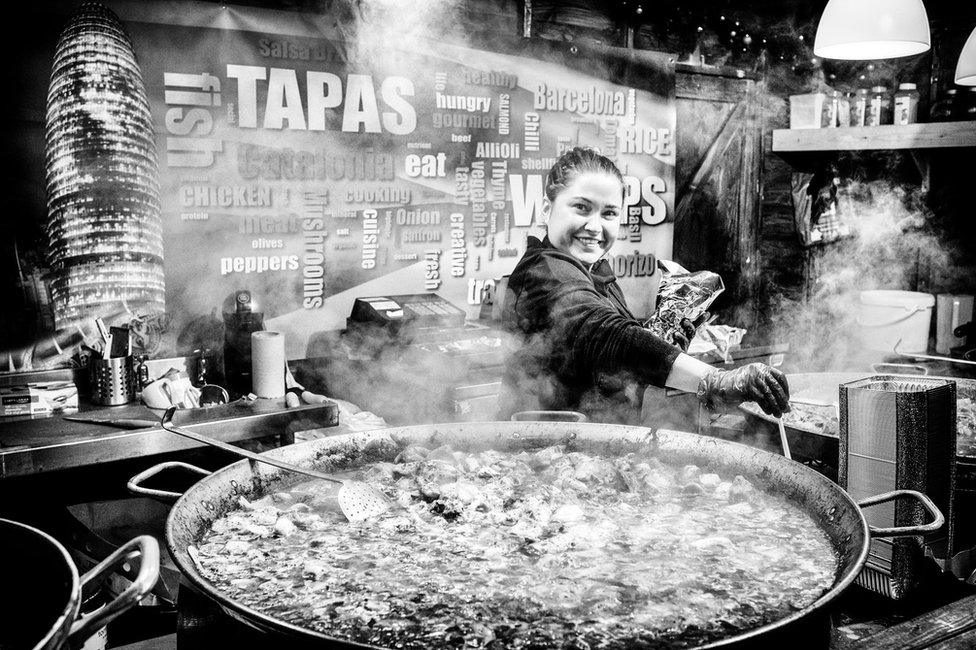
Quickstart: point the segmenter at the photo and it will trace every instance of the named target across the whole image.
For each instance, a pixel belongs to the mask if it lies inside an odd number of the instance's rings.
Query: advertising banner
[[[540,213],[546,172],[561,152],[575,145],[593,146],[615,161],[625,176],[625,207],[610,261],[635,312],[649,314],[648,283],[657,258],[670,257],[674,200],[675,118],[673,61],[664,54],[517,39],[486,49],[413,39],[353,46],[337,36],[282,33],[273,21],[237,20],[227,11],[216,14],[211,24],[167,24],[122,18],[141,70],[155,131],[165,280],[165,306],[172,335],[181,336],[197,319],[219,314],[237,290],[249,289],[269,328],[286,332],[289,359],[307,356],[310,338],[318,332],[343,328],[355,297],[434,292],[476,316],[480,302],[495,280],[509,273],[524,251],[527,235],[544,235]]]

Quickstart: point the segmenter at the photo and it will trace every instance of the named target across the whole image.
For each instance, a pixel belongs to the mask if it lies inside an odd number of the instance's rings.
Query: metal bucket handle
[[[878,528],[869,526],[870,535],[874,538],[881,538],[900,537],[921,535],[938,531],[945,524],[945,518],[937,506],[923,493],[913,490],[900,489],[864,499],[857,503],[862,508],[894,500],[900,497],[913,497],[920,501],[923,506],[934,519],[931,523],[911,526]]]
[[[212,472],[187,463],[175,461],[171,461],[158,464],[147,469],[130,478],[126,485],[130,493],[151,498],[167,504],[175,503],[182,495],[181,493],[144,487],[140,484],[148,479],[166,470],[179,467],[204,476],[209,476]]]
[[[863,327],[887,327],[901,322],[911,317],[915,314],[919,312],[931,309],[931,306],[926,307],[916,306],[900,306],[907,311],[904,315],[901,315],[887,322],[873,323],[869,323],[863,322],[859,316],[855,318],[856,325]]]
[[[159,576],[160,549],[156,539],[148,535],[141,535],[124,544],[80,578],[81,589],[106,575],[119,566],[131,561],[137,557],[141,558],[138,574],[127,589],[106,605],[93,613],[78,619],[72,624],[68,637],[72,647],[78,647],[91,635],[127,610],[136,605],[154,588]]]

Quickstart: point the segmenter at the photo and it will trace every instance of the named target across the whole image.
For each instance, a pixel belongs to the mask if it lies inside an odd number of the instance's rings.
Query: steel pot
[[[765,626],[730,637],[708,640],[702,647],[781,647],[801,633],[805,639],[818,639],[825,647],[829,636],[828,604],[849,586],[865,563],[870,538],[920,535],[937,530],[945,523],[942,514],[922,493],[904,491],[890,493],[855,504],[841,488],[813,470],[774,454],[743,445],[688,433],[626,426],[576,422],[486,422],[437,424],[377,430],[325,438],[264,452],[286,461],[331,472],[382,460],[391,461],[405,442],[427,446],[448,444],[461,451],[524,450],[565,443],[580,451],[613,456],[634,452],[652,453],[664,461],[681,464],[692,463],[726,475],[741,474],[760,488],[786,496],[818,521],[835,550],[839,565],[833,587],[808,607]],[[365,647],[302,628],[250,608],[224,594],[201,576],[189,555],[187,547],[197,544],[217,518],[237,507],[240,495],[252,500],[305,479],[257,462],[239,461],[205,477],[182,494],[143,487],[144,480],[175,464],[168,463],[150,468],[129,481],[129,489],[137,494],[176,501],[166,523],[166,540],[176,564],[194,586],[221,605],[228,614],[259,629],[287,639],[289,644],[337,647]],[[860,508],[904,496],[918,499],[916,526],[870,530]],[[933,521],[923,525],[923,506]]]
[[[954,574],[976,584],[976,522],[972,515],[976,510],[976,455],[963,451],[956,454],[955,503],[955,529],[957,554],[945,564]],[[839,460],[839,439],[836,431],[825,432],[811,424],[784,421],[791,450],[795,459],[815,462],[827,476],[836,477]],[[792,398],[807,398],[822,402],[839,402],[839,385],[865,378],[884,370],[880,365],[886,365],[900,373],[911,367],[900,364],[878,364],[873,372],[798,373],[787,375]],[[956,383],[957,397],[976,399],[976,379],[953,377],[933,377],[929,378],[952,380]],[[739,407],[750,416],[764,420],[774,426],[777,420],[762,412],[755,403],[745,403]]]
[[[4,624],[0,626],[0,647],[45,650],[66,647],[79,647],[89,637],[125,611],[137,604],[155,585],[159,572],[159,545],[151,536],[139,536],[120,547],[102,562],[80,577],[76,567],[66,549],[57,540],[40,530],[16,521],[0,519],[0,555],[4,560],[4,577],[9,597],[15,588],[15,597],[5,601],[3,614]],[[141,556],[139,574],[129,588],[105,606],[88,615],[79,616],[82,593],[86,586],[99,580],[123,563],[131,561]]]
[[[783,420],[792,454],[799,459],[818,461],[835,473],[838,464],[839,439],[836,431],[826,432],[810,424]],[[787,375],[792,398],[810,399],[822,402],[839,402],[839,385],[866,378],[877,373],[865,372],[835,372],[831,373],[799,373]],[[967,490],[976,492],[976,454],[956,453],[957,485]],[[956,383],[958,397],[976,399],[976,379],[928,376],[929,378],[950,380]],[[750,416],[761,419],[773,425],[777,424],[776,419],[766,414],[753,401],[739,405],[740,409]]]
[[[798,373],[786,375],[791,393],[791,399],[811,399],[816,401],[837,403],[839,399],[839,385],[863,379],[877,373],[867,372],[833,372],[831,373]],[[800,455],[806,459],[823,461],[832,467],[837,467],[838,441],[837,431],[826,432],[810,424],[783,421],[788,434],[791,451],[795,451],[793,446],[800,450]],[[976,380],[963,378],[928,376],[933,379],[943,379],[956,382],[958,396],[976,399]],[[766,414],[753,401],[739,405],[741,409],[751,416],[756,417],[776,425],[776,419]],[[976,456],[959,453],[957,457],[957,465],[969,468],[976,467]]]

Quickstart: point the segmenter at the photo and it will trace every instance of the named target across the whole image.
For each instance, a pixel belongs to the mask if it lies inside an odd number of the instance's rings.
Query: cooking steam
[[[773,300],[769,341],[788,343],[798,369],[809,372],[820,371],[865,370],[872,363],[882,361],[885,354],[865,351],[860,341],[857,320],[860,291],[876,289],[904,290],[936,293],[955,286],[959,278],[937,277],[935,272],[953,268],[953,253],[932,227],[932,213],[922,203],[920,191],[897,186],[888,181],[848,182],[838,188],[837,213],[850,230],[850,237],[811,248],[804,253],[807,284],[800,299],[780,297]]]
[[[398,49],[422,47],[422,43],[446,39],[464,45],[465,39],[458,14],[461,0],[432,0],[417,3],[412,0],[359,0],[345,3],[348,7],[346,14],[347,20],[336,26],[343,38],[348,63],[378,74],[401,74],[402,70],[395,67],[398,62]]]

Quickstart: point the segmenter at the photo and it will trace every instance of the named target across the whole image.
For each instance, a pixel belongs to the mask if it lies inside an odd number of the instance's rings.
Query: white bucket
[[[860,302],[857,320],[863,345],[870,350],[892,353],[897,343],[899,352],[914,352],[923,353],[927,351],[932,310],[935,303],[935,296],[925,293],[894,290],[872,290],[860,292]]]

